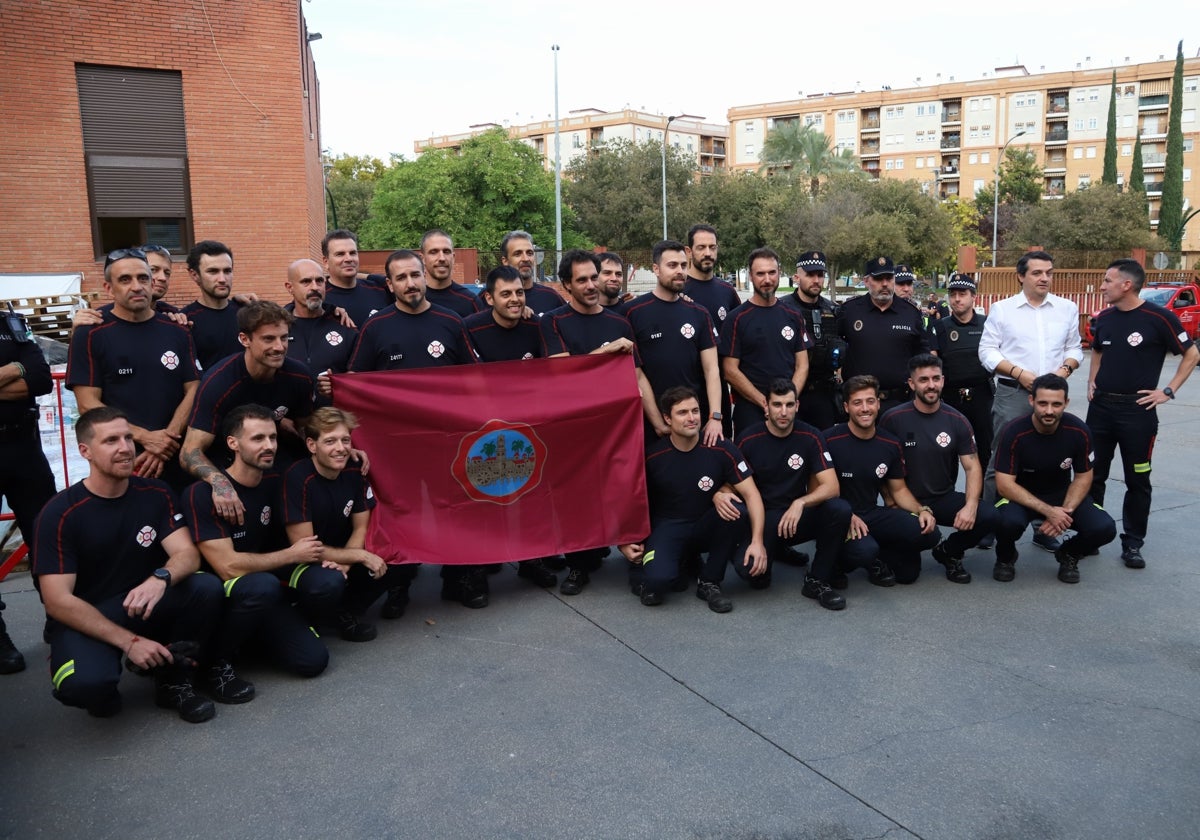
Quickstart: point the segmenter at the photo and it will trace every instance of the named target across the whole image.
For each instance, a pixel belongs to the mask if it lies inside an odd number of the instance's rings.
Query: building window
[[[1181,115],[1181,121],[1184,123],[1191,123],[1195,122],[1195,116],[1196,112],[1195,109],[1183,109]]]
[[[75,69],[80,107],[87,185],[92,222],[94,247],[97,254],[149,242],[162,245],[177,254],[185,254],[191,247],[190,197],[181,72],[77,64]]]
[[[1185,92],[1196,92],[1198,88],[1198,82],[1200,78],[1196,77],[1192,77],[1183,79],[1183,88]]]
[[[979,131],[978,126],[970,126],[968,133],[968,137],[971,139],[977,139],[979,135]]]
[[[893,170],[894,166],[893,160],[889,159],[885,161],[885,170]]]
[[[1122,127],[1132,127],[1134,123],[1134,115],[1123,115],[1121,122]]]
[[[896,161],[895,169],[900,170],[904,169],[904,162],[903,158]],[[1189,177],[1185,177],[1184,181],[1185,180],[1189,180]],[[1190,173],[1190,170],[1186,170],[1184,171]]]
[[[968,111],[977,111],[979,108],[979,99],[973,98],[968,100]]]
[[[970,153],[968,157],[968,162],[970,165],[974,165],[978,163],[978,153]]]
[[[572,135],[572,147],[576,149],[582,148],[582,142],[580,134],[576,133]]]
[[[990,152],[982,152],[980,162],[984,164],[990,163]]]
[[[1084,127],[1084,120],[1080,118],[1074,121],[1074,129],[1077,131],[1082,131]]]
[[[1094,117],[1088,119],[1087,126],[1089,130],[1093,130],[1097,129],[1098,125],[1098,119]]]
[[[924,168],[924,158],[918,157],[915,162],[915,168]]]
[[[926,164],[928,168],[934,168],[936,166],[934,157],[926,157]]]
[[[1075,99],[1076,103],[1081,103],[1085,101],[1086,97],[1086,93],[1082,88],[1076,92]]]
[[[1073,151],[1073,159],[1083,159],[1083,147],[1076,147]]]
[[[1181,171],[1183,172],[1182,179],[1185,182],[1189,182],[1191,179],[1191,168],[1185,168]]]
[[[1089,101],[1098,101],[1099,97],[1099,92],[1098,88],[1090,88],[1088,94]]]
[[[1131,156],[1132,152],[1132,146],[1129,144],[1122,144],[1122,156]]]
[[[1194,142],[1193,138],[1184,138],[1183,143],[1183,152],[1191,152],[1194,146]]]
[[[1083,174],[1078,176],[1077,187],[1079,189],[1087,189],[1090,185],[1090,174]]]
[[[756,155],[756,148],[755,144],[750,143],[745,145],[745,154],[748,156],[752,156]]]
[[[985,184],[985,179],[974,179],[973,184],[973,190],[976,195],[984,188]]]
[[[745,132],[755,132],[755,121],[745,121],[743,124]]]
[[[1089,146],[1086,150],[1086,157],[1089,159],[1094,159],[1096,156],[1096,146]]]

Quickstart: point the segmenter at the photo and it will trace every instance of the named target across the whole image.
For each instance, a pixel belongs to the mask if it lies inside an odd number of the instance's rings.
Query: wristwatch
[[[172,582],[172,576],[170,571],[165,568],[158,568],[153,571],[152,575],[155,579],[163,581],[167,587],[170,587]]]
[[[1164,394],[1170,399],[1174,400],[1176,397],[1174,390],[1169,386],[1165,386],[1162,390]]]
[[[714,420],[723,421],[723,413],[718,411],[710,412],[710,419]]]

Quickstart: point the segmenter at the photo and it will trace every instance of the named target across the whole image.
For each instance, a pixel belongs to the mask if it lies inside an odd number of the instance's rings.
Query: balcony
[[[880,124],[878,118],[874,119],[864,119],[861,124],[860,131],[862,133],[875,132],[879,132]]]
[[[1151,142],[1165,140],[1167,136],[1166,131],[1160,131],[1158,126],[1150,126],[1142,129],[1140,136],[1143,142]]]
[[[1159,168],[1165,167],[1166,157],[1165,153],[1147,153],[1143,152],[1143,165],[1144,169]]]
[[[943,181],[959,181],[959,171],[956,167],[951,169],[942,171],[937,173],[938,180]]]
[[[957,109],[947,109],[942,111],[941,119],[942,125],[953,124],[961,123],[961,110]]]
[[[1069,111],[1069,106],[1066,100],[1048,102],[1047,113],[1048,116],[1057,115],[1066,115]]]
[[[1046,164],[1043,171],[1045,175],[1061,174],[1065,174],[1066,170],[1066,160],[1047,160]]]
[[[880,145],[877,139],[873,142],[864,142],[860,148],[859,157],[865,157],[870,156],[877,157],[880,153]]]
[[[944,136],[940,143],[940,148],[943,150],[959,149],[961,142],[961,135],[957,134],[950,134]]]
[[[1045,142],[1047,145],[1052,144],[1062,144],[1068,142],[1068,129],[1062,129],[1047,130]]]
[[[1141,96],[1138,101],[1139,112],[1145,112],[1164,111],[1168,109],[1169,105],[1169,94],[1157,94],[1159,95]]]
[[[1163,182],[1161,181],[1145,182],[1145,190],[1147,197],[1161,197],[1163,186]]]

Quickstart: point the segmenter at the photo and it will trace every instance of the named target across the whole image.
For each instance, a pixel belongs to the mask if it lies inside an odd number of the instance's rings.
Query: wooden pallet
[[[77,294],[40,297],[31,297],[0,299],[0,312],[7,312],[7,305],[11,304],[13,309],[25,316],[34,334],[47,337],[65,343],[69,342],[73,315],[81,300],[86,301],[91,307],[100,295],[95,292]]]

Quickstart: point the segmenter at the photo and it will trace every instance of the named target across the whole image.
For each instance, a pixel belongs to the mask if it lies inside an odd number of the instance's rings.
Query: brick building
[[[247,3],[236,0],[108,0],[102,4],[43,0],[0,3],[4,80],[0,87],[0,122],[4,125],[0,162],[0,272],[84,272],[84,292],[101,288],[104,252],[148,241],[166,245],[178,256],[169,300],[181,302],[195,297],[182,257],[194,241],[219,238],[235,252],[235,288],[281,299],[287,263],[299,257],[318,256],[325,223],[317,77],[300,0],[275,0]]]

